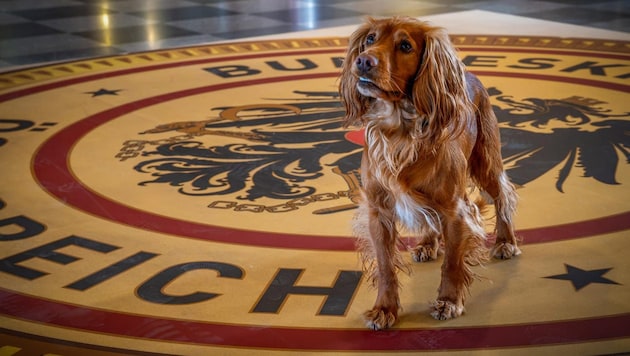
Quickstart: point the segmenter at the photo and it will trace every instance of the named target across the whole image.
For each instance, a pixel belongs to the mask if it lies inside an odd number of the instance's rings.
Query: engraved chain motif
[[[279,213],[293,211],[310,204],[318,202],[336,200],[345,197],[349,197],[352,193],[351,189],[347,191],[341,191],[337,193],[325,193],[315,194],[307,197],[292,199],[282,204],[269,206],[249,203],[241,204],[231,201],[215,201],[209,204],[207,208],[222,209],[229,209],[240,212],[243,211],[258,213],[268,212],[273,213]],[[322,211],[318,214],[324,214],[329,212],[322,209]]]
[[[230,209],[234,211],[245,211],[257,213],[269,212],[272,213],[279,213],[293,211],[310,204],[319,202],[336,200],[345,197],[350,199],[352,203],[333,207],[320,209],[313,212],[315,214],[328,214],[356,208],[359,200],[360,192],[360,174],[359,170],[354,170],[346,173],[342,172],[336,167],[331,171],[343,177],[349,188],[348,190],[335,193],[322,193],[300,198],[290,200],[282,204],[270,206],[248,203],[242,204],[232,201],[215,201],[209,204],[207,208],[222,209]]]
[[[195,135],[189,134],[185,135],[181,135],[170,137],[166,139],[154,140],[128,140],[123,143],[123,146],[119,152],[114,156],[119,159],[121,162],[126,160],[132,158],[139,156],[146,145],[158,145],[169,144],[173,143],[192,139]]]

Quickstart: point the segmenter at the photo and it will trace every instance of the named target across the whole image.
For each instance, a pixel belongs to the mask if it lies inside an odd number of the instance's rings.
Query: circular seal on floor
[[[361,271],[350,227],[358,195],[363,134],[360,128],[344,129],[337,86],[347,40],[338,38],[279,40],[211,45],[77,61],[0,74],[0,156],[4,165],[0,193],[0,336],[7,348],[76,355],[87,349],[104,354],[147,352],[177,354],[263,350],[282,351],[402,351],[514,349],[621,351],[628,337],[629,264],[623,253],[630,245],[623,237],[630,227],[630,108],[627,103],[630,59],[628,42],[534,37],[453,35],[461,59],[485,84],[500,124],[504,165],[521,198],[516,223],[524,255],[510,261],[492,262],[477,271],[485,278],[474,282],[464,317],[440,322],[429,317],[429,302],[436,297],[441,261],[411,265],[412,275],[403,277],[401,321],[390,331],[376,333],[365,330],[360,314],[371,306],[375,293]],[[488,232],[494,217],[488,216]]]

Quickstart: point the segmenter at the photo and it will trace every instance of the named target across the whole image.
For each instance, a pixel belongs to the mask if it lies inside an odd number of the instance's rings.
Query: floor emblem
[[[349,226],[357,201],[363,133],[360,128],[342,129],[337,80],[347,40],[328,38],[211,45],[81,61],[0,74],[0,156],[4,165],[0,196],[0,339],[7,351],[35,346],[48,353],[65,344],[70,355],[89,349],[105,353],[138,352],[188,354],[256,349],[286,350],[365,351],[469,350],[529,348],[619,353],[627,347],[630,299],[626,235],[630,225],[630,145],[629,126],[630,59],[627,42],[532,37],[455,35],[453,39],[465,64],[488,88],[501,128],[504,164],[521,197],[516,225],[523,240],[523,256],[511,261],[491,263],[479,272],[487,278],[474,284],[467,315],[449,322],[437,322],[427,315],[439,274],[439,263],[414,264],[412,277],[403,277],[405,305],[409,305],[394,331],[374,334],[362,329],[361,313],[371,305],[374,291],[364,282]],[[559,280],[571,282],[576,290],[568,290]],[[567,274],[557,274],[563,262]]]

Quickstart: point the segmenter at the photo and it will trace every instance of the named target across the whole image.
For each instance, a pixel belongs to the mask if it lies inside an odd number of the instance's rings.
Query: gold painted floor
[[[3,168],[0,200],[0,355],[44,354],[82,355],[139,354],[183,354],[300,353],[429,352],[509,354],[610,354],[630,351],[630,263],[625,255],[630,248],[630,121],[629,114],[630,43],[618,40],[499,35],[452,35],[467,67],[488,86],[502,130],[504,164],[521,197],[516,224],[523,241],[523,256],[476,269],[484,278],[474,283],[464,316],[441,322],[429,317],[429,303],[436,297],[441,261],[412,265],[413,275],[403,277],[401,321],[391,330],[377,333],[365,329],[361,316],[376,296],[363,278],[350,233],[362,141],[361,129],[343,130],[339,121],[343,114],[336,91],[340,63],[347,43],[344,37],[314,37],[209,45],[65,63],[0,74],[0,158]]]

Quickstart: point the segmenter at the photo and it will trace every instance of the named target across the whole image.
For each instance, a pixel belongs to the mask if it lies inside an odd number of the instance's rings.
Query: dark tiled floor
[[[330,0],[295,1],[281,0],[267,1],[245,0],[233,1],[199,0],[0,0],[0,70],[15,66],[36,64],[42,62],[108,55],[226,40],[358,23],[364,15],[383,16],[397,14],[418,16],[477,9],[625,32],[630,32],[630,0],[540,0],[536,1],[516,0],[488,0],[484,1],[442,0],[415,1],[399,0],[334,1]]]

